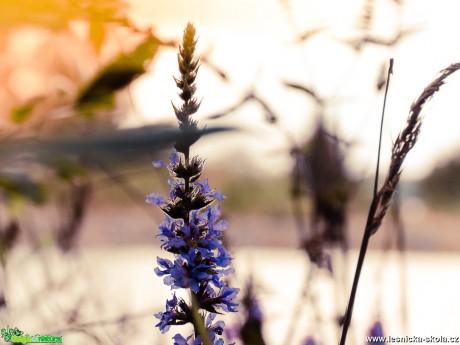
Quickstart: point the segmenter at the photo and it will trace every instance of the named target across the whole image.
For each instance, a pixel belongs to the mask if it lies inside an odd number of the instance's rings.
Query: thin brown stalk
[[[377,193],[378,183],[379,178],[380,160],[382,137],[385,111],[389,85],[390,80],[390,76],[393,72],[393,58],[391,58],[389,64],[389,66],[386,80],[385,93],[382,111],[380,128],[379,141],[377,157],[376,171],[374,185],[374,192],[373,197],[375,197]]]
[[[352,313],[360,275],[364,262],[370,237],[377,232],[390,205],[395,190],[400,178],[403,163],[406,156],[416,143],[421,127],[422,120],[421,111],[426,102],[437,92],[444,83],[446,78],[460,68],[460,63],[454,63],[440,72],[438,76],[426,87],[418,98],[412,104],[409,113],[405,128],[401,131],[393,146],[390,166],[383,184],[377,194],[373,197],[369,211],[359,255],[349,301],[345,315],[340,341],[339,345],[345,345],[347,334],[351,321]]]
[[[402,131],[397,138],[393,146],[390,166],[384,182],[376,197],[376,209],[371,226],[371,235],[377,231],[390,205],[391,200],[396,187],[399,181],[402,165],[407,154],[412,148],[416,142],[420,132],[422,120],[421,111],[426,102],[437,92],[444,83],[446,78],[460,68],[460,63],[455,63],[440,72],[437,78],[432,81],[423,91],[421,95],[416,99],[411,106],[405,128]]]

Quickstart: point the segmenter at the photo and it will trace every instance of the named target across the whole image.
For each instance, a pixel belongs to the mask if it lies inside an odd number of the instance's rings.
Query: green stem
[[[208,331],[205,325],[203,318],[199,312],[199,304],[197,300],[196,296],[192,291],[191,293],[192,306],[193,320],[193,324],[195,335],[199,335],[201,337],[202,343],[204,345],[212,345],[211,341],[209,337]]]

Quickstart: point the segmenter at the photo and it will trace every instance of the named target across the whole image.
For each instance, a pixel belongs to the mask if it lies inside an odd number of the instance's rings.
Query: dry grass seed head
[[[422,121],[421,112],[424,105],[440,88],[445,83],[445,79],[460,68],[460,63],[454,63],[439,73],[438,77],[433,80],[423,91],[419,97],[412,103],[407,121],[405,127],[398,136],[393,146],[390,166],[384,183],[377,195],[375,217],[374,215],[371,230],[373,235],[378,229],[389,207],[394,192],[399,181],[404,160],[407,154],[414,146],[418,138],[421,128]]]

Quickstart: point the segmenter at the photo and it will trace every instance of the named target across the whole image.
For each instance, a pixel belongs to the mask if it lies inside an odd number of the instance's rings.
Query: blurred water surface
[[[154,327],[156,320],[152,315],[162,310],[170,291],[153,272],[158,255],[165,256],[163,252],[148,246],[129,246],[114,248],[89,248],[64,258],[53,250],[36,253],[22,247],[11,257],[4,276],[8,308],[0,310],[1,327],[16,327],[30,334],[42,334],[62,335],[65,344],[172,344],[171,337],[177,332],[187,331],[186,327],[173,329],[164,336]],[[368,255],[360,283],[354,316],[354,325],[349,344],[364,344],[365,332],[378,317],[383,321],[385,334],[395,336],[460,336],[460,300],[457,295],[460,288],[460,255],[455,253],[425,252],[410,252],[406,255],[404,273],[407,283],[407,301],[408,312],[407,327],[401,311],[401,258],[395,253],[373,252]],[[232,285],[241,286],[250,273],[254,275],[265,318],[264,332],[269,345],[283,344],[295,305],[306,302],[300,298],[302,285],[309,268],[302,252],[291,249],[246,247],[234,251],[237,280]],[[336,343],[335,312],[344,302],[335,296],[333,280],[325,273],[319,275],[308,292],[315,300],[321,311],[324,334],[316,334],[325,344]],[[315,334],[315,320],[311,308],[306,305],[299,318],[297,330],[291,343],[298,344],[307,334]],[[356,262],[357,252],[352,252],[347,261],[350,280]],[[237,319],[225,319],[228,325]],[[343,291],[344,296],[350,291]]]

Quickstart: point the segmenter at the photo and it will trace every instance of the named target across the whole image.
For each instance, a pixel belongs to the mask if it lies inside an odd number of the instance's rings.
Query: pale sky
[[[375,31],[381,35],[391,36],[400,20],[403,28],[417,30],[392,50],[370,47],[358,53],[338,42],[352,36],[361,10],[361,1],[283,1],[290,3],[290,12],[278,0],[232,1],[218,0],[174,1],[131,0],[131,17],[142,26],[153,26],[160,37],[179,39],[187,21],[194,23],[199,34],[198,53],[211,50],[210,58],[228,74],[231,81],[224,83],[204,65],[197,80],[198,94],[203,100],[198,119],[225,109],[234,103],[253,86],[258,94],[274,109],[282,125],[300,143],[309,136],[315,116],[314,103],[300,92],[283,87],[284,80],[315,88],[325,99],[335,95],[336,105],[329,107],[325,116],[327,124],[345,139],[357,143],[349,155],[349,165],[357,172],[372,172],[375,168],[377,142],[383,94],[375,92],[375,84],[381,65],[391,57],[395,59],[394,74],[391,81],[387,105],[382,156],[382,170],[386,171],[391,144],[404,124],[411,103],[442,68],[460,60],[460,46],[457,42],[460,31],[460,2],[453,0],[405,0],[401,17],[397,16],[395,0],[376,1],[378,10],[376,14]],[[273,171],[289,171],[290,165],[286,143],[279,130],[264,122],[261,108],[249,104],[223,121],[199,121],[203,125],[213,126],[224,123],[247,128],[243,133],[203,139],[196,150],[218,164],[229,153],[241,152]],[[460,148],[460,115],[460,76],[454,74],[424,110],[425,118],[420,139],[406,161],[403,177],[410,178],[422,177],[445,156],[455,154]],[[158,56],[149,74],[138,81],[133,88],[138,108],[154,122],[173,118],[170,101],[175,99],[176,91],[172,76],[177,74],[175,50],[164,50]],[[304,44],[293,44],[296,33],[319,27],[325,30]]]

